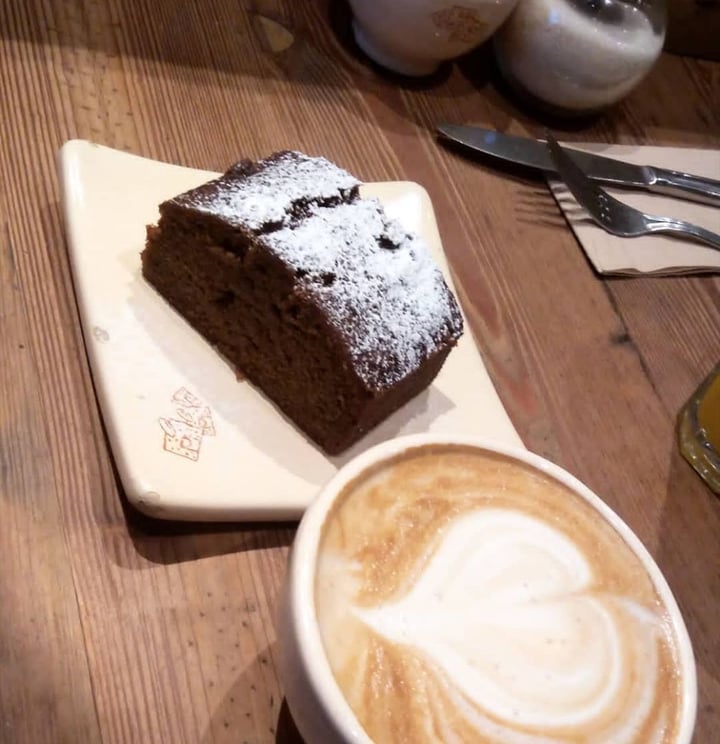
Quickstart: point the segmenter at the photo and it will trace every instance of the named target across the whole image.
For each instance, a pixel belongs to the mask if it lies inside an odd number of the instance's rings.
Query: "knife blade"
[[[572,150],[574,160],[592,179],[602,183],[624,187],[644,189],[657,193],[718,206],[720,202],[720,181],[704,177],[647,165],[642,166],[571,148],[565,148]],[[444,137],[476,151],[509,162],[550,173],[556,172],[544,141],[510,135],[477,127],[442,124],[436,128]]]

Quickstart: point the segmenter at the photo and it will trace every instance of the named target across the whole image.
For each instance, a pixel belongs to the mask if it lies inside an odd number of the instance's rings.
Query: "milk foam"
[[[624,649],[629,624],[639,624],[615,598],[586,595],[593,574],[584,556],[564,534],[535,518],[510,510],[484,509],[456,519],[415,585],[400,601],[371,609],[355,608],[355,613],[381,636],[394,643],[412,646],[445,672],[459,692],[492,716],[517,726],[545,729],[580,728],[617,709],[626,678],[633,674],[641,675],[648,690],[654,688],[658,665],[656,636],[638,627],[631,655]],[[635,732],[632,728],[615,742],[631,741]]]
[[[327,519],[316,568],[315,607],[325,651],[338,684],[362,725],[376,744],[456,742],[519,744],[671,744],[677,724],[680,696],[674,644],[665,609],[641,561],[618,534],[587,502],[553,479],[500,456],[453,448],[403,459],[370,474],[347,490]]]

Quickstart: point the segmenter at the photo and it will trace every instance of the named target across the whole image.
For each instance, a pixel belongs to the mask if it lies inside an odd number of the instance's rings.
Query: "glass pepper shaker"
[[[661,53],[665,35],[666,15],[664,0],[521,0],[495,38],[494,48],[500,70],[507,81],[520,95],[541,108],[557,115],[582,115],[602,110],[627,95],[649,71]]]

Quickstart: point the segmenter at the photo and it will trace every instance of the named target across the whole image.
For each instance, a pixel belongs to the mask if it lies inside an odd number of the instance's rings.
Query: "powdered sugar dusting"
[[[372,389],[381,390],[392,385],[413,371],[440,346],[459,337],[462,331],[462,321],[459,309],[428,249],[419,237],[406,234],[398,222],[386,218],[379,201],[365,199],[328,208],[315,206],[304,220],[262,237],[263,241],[297,276],[296,294],[312,297],[324,308],[332,324],[342,332],[338,335],[345,339],[354,367],[365,384]]]
[[[291,151],[259,163],[264,166],[258,173],[240,174],[233,178],[231,172],[222,178],[180,196],[173,200],[177,204],[219,217],[230,225],[255,231],[267,226],[284,224],[296,203],[307,200],[321,203],[330,200],[345,200],[349,192],[361,183],[349,173],[322,157],[310,157],[301,153]]]

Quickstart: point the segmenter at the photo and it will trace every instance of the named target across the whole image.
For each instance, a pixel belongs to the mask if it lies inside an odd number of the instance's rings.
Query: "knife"
[[[602,156],[572,149],[573,158],[589,177],[599,182],[625,187],[646,189],[653,192],[709,204],[720,207],[720,181],[703,177],[647,165],[641,166]],[[477,127],[442,124],[436,128],[443,136],[474,150],[506,161],[552,173],[556,171],[544,141],[510,135]]]

